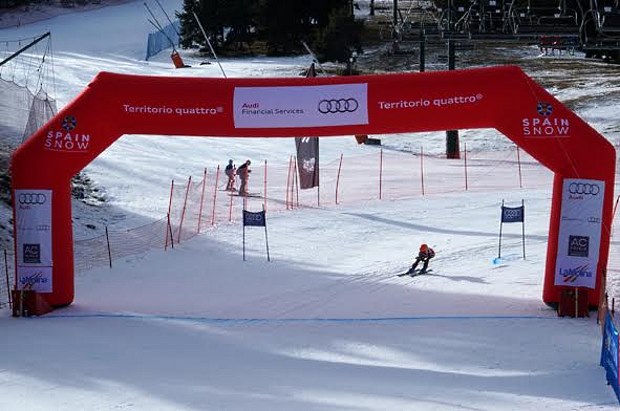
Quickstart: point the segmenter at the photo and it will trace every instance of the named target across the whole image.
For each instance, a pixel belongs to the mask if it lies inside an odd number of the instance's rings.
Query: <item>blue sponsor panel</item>
[[[257,212],[250,212],[243,209],[243,226],[266,226],[265,211]]]
[[[520,222],[524,222],[524,206],[516,207],[508,207],[502,206],[501,209],[502,210],[501,217],[501,222],[506,223]]]
[[[606,371],[607,384],[611,385],[620,403],[620,389],[618,375],[618,357],[619,353],[618,348],[618,331],[614,325],[611,315],[607,312],[605,320],[600,365],[603,366]]]

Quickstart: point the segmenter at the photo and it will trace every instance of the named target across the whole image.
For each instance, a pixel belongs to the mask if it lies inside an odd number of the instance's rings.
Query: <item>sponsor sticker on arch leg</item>
[[[560,225],[558,237],[558,252],[556,262],[555,285],[564,286],[575,286],[591,288],[596,288],[596,273],[599,256],[603,202],[605,187],[604,181],[585,179],[564,179],[563,188]]]
[[[52,237],[51,233],[52,223],[51,212],[52,190],[20,189],[14,191],[16,225],[17,283],[17,289],[29,289],[45,293],[52,292]]]

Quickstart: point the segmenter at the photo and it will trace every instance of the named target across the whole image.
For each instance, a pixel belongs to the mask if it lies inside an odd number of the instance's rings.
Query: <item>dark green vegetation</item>
[[[208,51],[208,45],[194,17],[194,13],[198,16],[213,48],[219,54],[233,55],[248,54],[263,54],[271,56],[282,56],[306,52],[301,41],[307,43],[317,54],[319,61],[347,62],[353,53],[362,53],[363,22],[353,19],[353,2],[349,0],[255,0],[185,0],[182,11],[177,14],[181,24],[181,45],[185,48],[197,47]]]

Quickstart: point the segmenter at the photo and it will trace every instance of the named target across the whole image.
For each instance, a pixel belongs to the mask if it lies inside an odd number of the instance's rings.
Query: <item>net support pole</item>
[[[230,195],[229,202],[229,222],[232,222],[232,218],[233,202],[233,195]]]
[[[167,236],[169,235],[170,236],[171,244],[171,248],[174,248],[174,244],[173,233],[171,224],[170,219],[170,215],[168,212],[167,219],[167,226],[166,230],[167,232]],[[165,249],[166,251],[166,248]]]
[[[168,220],[168,224],[170,227],[170,216],[172,204],[173,195],[174,187],[174,180],[171,181],[171,186],[169,200],[169,206],[167,216]],[[172,231],[167,229],[166,232],[166,236],[164,250],[168,249],[167,248],[169,236],[170,234],[170,238],[172,241]]]
[[[338,193],[339,183],[341,171],[343,156],[343,154],[341,153],[338,170],[337,175],[336,183],[335,188],[335,204],[338,205]]]
[[[501,242],[502,234],[503,220],[500,214],[500,223],[498,249],[498,259],[501,258]],[[502,200],[501,212],[503,215],[504,200]]]
[[[106,237],[107,247],[109,262],[109,267],[112,268],[112,263],[111,250],[109,236],[108,227],[106,224],[105,229],[105,233]]]
[[[523,212],[522,219],[522,241],[523,255],[523,259],[527,258],[526,257],[525,246],[525,216],[524,201],[522,198],[522,214]]]
[[[212,208],[211,225],[213,226],[215,223],[215,212],[216,206],[217,190],[219,178],[220,171],[220,167],[219,164],[216,170],[216,175],[214,187],[213,199]]]
[[[285,194],[285,203],[287,211],[290,207],[289,204],[290,190],[291,170],[292,155],[289,159],[287,174],[287,180]]]
[[[207,168],[204,169],[203,178],[203,183],[201,191],[201,197],[199,209],[197,228],[197,233],[199,234],[200,232],[202,216],[204,200],[205,188],[206,188],[207,172]]]
[[[464,166],[465,186],[465,190],[468,191],[468,178],[467,159],[467,150],[466,143],[464,143],[463,158],[464,156]]]
[[[182,228],[186,212],[188,198],[190,187],[191,189],[191,176],[189,176],[186,190],[184,202],[181,215],[181,219],[179,225],[179,231],[177,240],[177,244],[181,242],[182,232]]]
[[[4,261],[5,269],[6,283],[7,293],[8,297],[9,307],[13,308],[11,292],[10,288],[9,275],[8,264],[7,251],[5,248],[4,253]]]
[[[382,187],[383,167],[383,149],[381,149],[380,152],[379,172],[379,198],[381,201],[382,197]]]
[[[267,225],[266,221],[267,221],[265,210],[263,207],[263,211],[265,214],[264,220],[265,238],[266,249],[267,257],[267,261],[271,262],[270,257],[268,241],[268,236]]]

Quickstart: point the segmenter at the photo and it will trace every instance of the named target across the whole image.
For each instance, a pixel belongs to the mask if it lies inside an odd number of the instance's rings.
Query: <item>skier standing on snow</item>
[[[246,196],[248,195],[248,190],[247,185],[249,177],[249,173],[251,173],[249,167],[252,161],[248,160],[237,169],[237,173],[240,177],[241,183],[239,190],[239,195]]]
[[[226,188],[227,191],[234,191],[235,189],[236,169],[232,159],[230,159],[228,164],[225,168],[225,173],[228,178],[228,180]]]
[[[415,261],[412,265],[412,267],[408,270],[407,274],[413,274],[416,268],[420,262],[423,262],[423,266],[419,273],[420,274],[424,274],[427,270],[429,263],[430,259],[434,257],[436,252],[426,244],[421,244],[418,255],[415,260]]]

